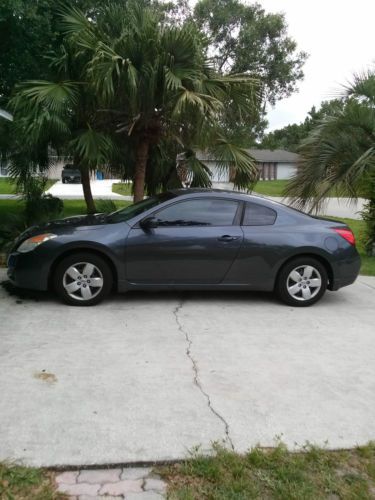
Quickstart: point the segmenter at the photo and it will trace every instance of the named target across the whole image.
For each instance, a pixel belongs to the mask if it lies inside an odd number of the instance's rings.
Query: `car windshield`
[[[171,193],[164,193],[159,195],[150,197],[136,203],[114,212],[108,215],[107,222],[112,223],[125,222],[162,203],[175,197],[175,195]]]

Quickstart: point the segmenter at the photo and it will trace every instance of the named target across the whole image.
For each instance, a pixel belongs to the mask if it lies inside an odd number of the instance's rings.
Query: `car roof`
[[[172,189],[168,191],[176,197],[187,195],[202,194],[210,196],[224,195],[224,196],[233,198],[242,199],[249,201],[252,199],[262,201],[267,201],[272,203],[273,201],[266,198],[260,195],[250,194],[245,192],[234,190],[227,189],[209,188],[181,188],[177,189]]]
[[[220,195],[222,197],[250,202],[251,201],[256,202],[268,207],[286,212],[293,215],[298,218],[302,217],[306,218],[310,218],[308,214],[291,207],[285,204],[268,198],[261,195],[245,193],[244,192],[226,189],[208,188],[182,188],[178,189],[172,189],[167,192],[171,193],[175,197],[202,195],[213,197]]]

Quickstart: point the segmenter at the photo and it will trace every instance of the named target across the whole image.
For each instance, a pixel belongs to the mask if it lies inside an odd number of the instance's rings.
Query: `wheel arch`
[[[321,255],[313,252],[306,251],[306,252],[296,254],[291,256],[284,261],[280,265],[275,278],[274,287],[276,287],[278,280],[280,274],[284,266],[293,260],[299,258],[304,257],[313,258],[318,261],[323,265],[327,272],[328,278],[328,285],[327,287],[330,291],[334,278],[334,272],[332,267],[328,259]]]
[[[52,290],[53,276],[55,271],[59,263],[65,258],[76,253],[80,253],[83,252],[95,255],[105,260],[109,267],[111,271],[113,279],[113,287],[116,291],[118,287],[118,275],[116,267],[112,259],[104,252],[97,248],[81,246],[83,247],[79,247],[69,248],[65,250],[55,258],[50,268],[48,278],[48,288]]]

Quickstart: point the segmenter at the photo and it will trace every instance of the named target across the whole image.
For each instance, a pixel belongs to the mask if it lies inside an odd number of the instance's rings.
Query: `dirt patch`
[[[49,384],[53,384],[57,382],[57,378],[55,375],[55,374],[47,372],[43,370],[40,372],[38,372],[34,373],[34,378],[41,380]]]

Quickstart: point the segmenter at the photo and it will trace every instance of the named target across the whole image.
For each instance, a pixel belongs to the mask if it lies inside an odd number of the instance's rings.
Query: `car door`
[[[205,198],[196,197],[179,201],[151,213],[157,219],[157,227],[150,229],[142,229],[138,223],[130,230],[126,243],[126,268],[127,280],[132,283],[145,284],[216,284],[222,281],[236,257],[243,240],[243,232],[239,224],[242,203],[236,200],[209,197]]]
[[[226,282],[232,282],[241,285],[247,285],[260,290],[264,289],[268,290],[273,286],[275,265],[283,254],[284,248],[280,243],[280,235],[275,224],[277,217],[277,212],[273,208],[254,202],[246,202],[244,207],[242,225],[244,240],[235,263],[232,267],[226,278]]]

